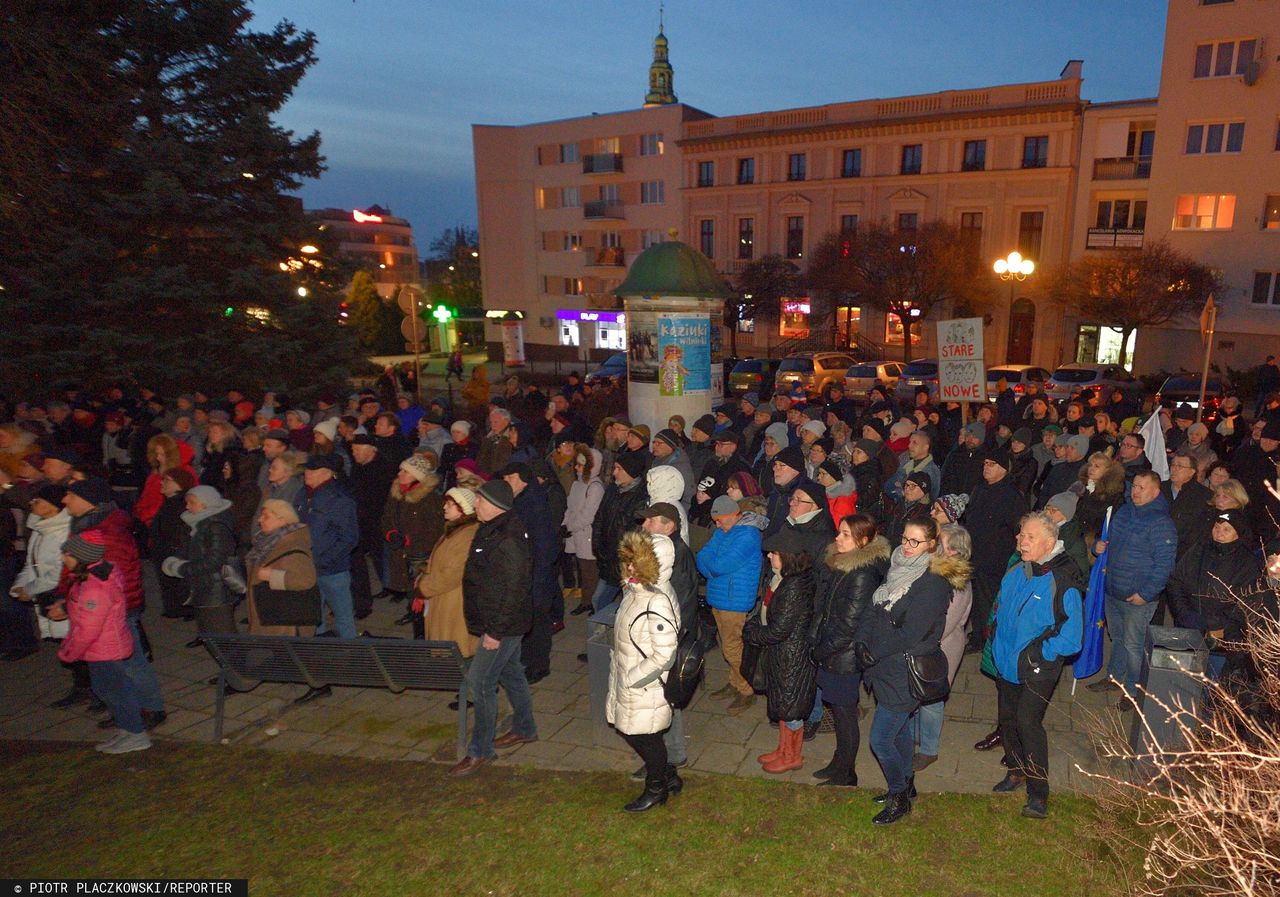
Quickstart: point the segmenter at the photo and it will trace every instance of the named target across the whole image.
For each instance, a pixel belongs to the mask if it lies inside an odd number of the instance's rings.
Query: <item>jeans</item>
[[[823,716],[823,712],[822,691],[820,687],[815,690],[815,699],[814,706],[806,721],[810,723],[819,723]]]
[[[919,753],[934,757],[938,756],[940,736],[944,721],[945,701],[939,701],[921,706],[917,713]]]
[[[869,738],[869,744],[880,765],[886,780],[888,792],[893,796],[907,790],[907,779],[912,776],[913,744],[912,732],[909,725],[910,713],[890,710],[883,705],[876,706]]]
[[[125,661],[92,661],[87,664],[93,691],[107,706],[118,727],[132,734],[142,733],[144,729],[138,697],[125,666]]]
[[[1048,743],[1043,720],[1061,672],[1062,663],[1050,664],[1051,674],[1016,684],[997,678],[999,725],[1009,763],[1009,772],[1026,776],[1028,797],[1044,800],[1049,796],[1048,773]]]
[[[1112,642],[1112,652],[1107,672],[1131,694],[1135,692],[1136,682],[1141,670],[1146,633],[1157,608],[1157,603],[1152,600],[1139,607],[1109,596],[1105,597],[1105,613],[1107,626]]]
[[[325,607],[333,612],[333,630],[340,638],[355,638],[357,634],[355,625],[351,587],[351,575],[348,570],[338,573],[318,576],[317,583],[321,597],[321,618],[317,634],[328,631],[327,622],[325,618]]]
[[[621,592],[621,587],[600,579],[591,598],[591,603],[595,611],[599,612],[616,601]]]
[[[520,659],[521,636],[502,638],[497,649],[488,649],[480,644],[468,667],[466,678],[469,693],[474,704],[475,719],[468,755],[480,759],[490,759],[497,755],[493,746],[497,714],[497,701],[496,688],[500,685],[505,691],[514,713],[511,732],[526,738],[535,738],[537,733],[530,691]]]
[[[158,679],[151,664],[147,659],[141,636],[140,623],[142,608],[127,611],[127,620],[133,643],[133,654],[127,659],[120,661],[132,685],[138,703],[142,709],[155,712],[164,712],[165,706]]]
[[[687,746],[685,741],[682,711],[673,707],[671,724],[664,734],[663,739],[669,762],[673,765],[679,765],[685,762],[687,758]]]

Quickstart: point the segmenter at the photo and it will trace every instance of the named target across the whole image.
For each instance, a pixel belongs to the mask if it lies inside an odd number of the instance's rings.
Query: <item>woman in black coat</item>
[[[773,575],[767,580],[759,614],[748,618],[742,636],[745,643],[763,648],[759,662],[766,678],[767,712],[769,720],[779,725],[779,744],[777,749],[758,758],[765,772],[777,774],[801,768],[805,720],[813,709],[816,696],[816,667],[811,657],[808,637],[813,613],[814,585],[811,557],[800,534],[789,528],[784,528],[764,543]]]
[[[851,451],[851,473],[854,478],[857,494],[856,509],[859,514],[865,514],[878,522],[882,520],[882,496],[883,474],[878,458],[878,449],[873,440],[859,439],[854,442]]]
[[[181,519],[185,509],[185,493],[196,485],[194,476],[186,468],[175,468],[166,472],[161,481],[161,491],[164,497],[162,504],[148,526],[149,551],[156,563],[170,556],[186,557],[189,551],[190,529]],[[194,620],[195,613],[187,604],[189,588],[182,578],[165,574],[157,570],[162,602],[162,616],[172,619]]]
[[[909,720],[919,705],[909,689],[907,654],[920,656],[937,650],[945,627],[945,616],[954,591],[950,582],[932,569],[937,542],[937,524],[931,519],[908,523],[901,545],[893,551],[885,581],[877,588],[859,624],[857,648],[864,673],[878,702],[869,740],[886,778],[889,790],[875,799],[886,806],[872,821],[879,825],[892,824],[911,812],[915,791],[912,772],[913,736]]]
[[[817,569],[817,588],[814,619],[811,632],[812,656],[818,666],[817,679],[823,702],[830,706],[835,723],[836,745],[835,754],[828,765],[813,774],[826,785],[857,786],[855,763],[859,744],[858,707],[862,675],[857,666],[854,646],[859,622],[877,587],[882,583],[889,566],[890,548],[886,539],[878,534],[876,523],[867,515],[857,514],[842,518],[835,538]]]

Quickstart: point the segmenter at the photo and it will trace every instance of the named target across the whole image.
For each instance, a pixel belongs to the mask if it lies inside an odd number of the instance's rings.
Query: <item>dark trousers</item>
[[[189,587],[185,580],[158,573],[157,577],[161,595],[162,613],[165,617],[174,618],[182,617],[188,619],[194,614],[193,610],[185,605],[190,593]]]
[[[1027,796],[1046,800],[1049,794],[1048,775],[1048,743],[1043,721],[1048,706],[1058,681],[1058,675],[1040,677],[1017,685],[997,677],[998,705],[998,718],[1005,751],[1009,759],[1009,771],[1027,777]],[[1060,675],[1061,663],[1054,665],[1055,672]]]
[[[969,640],[971,645],[981,648],[986,640],[986,627],[1004,572],[992,573],[988,571],[975,570],[972,580],[973,588],[973,600],[970,618],[972,629]]]
[[[651,781],[665,780],[668,761],[668,755],[662,732],[641,734],[621,734],[624,739],[640,757],[644,763],[646,772],[646,780]]]
[[[564,588],[570,589],[578,586],[576,558],[577,556],[564,550],[560,555],[559,560],[559,570],[561,582]]]
[[[367,559],[368,555],[364,548],[358,546],[351,554],[351,589],[353,605],[353,611],[356,616],[366,615],[372,612],[373,602]]]
[[[836,745],[835,753],[830,765],[839,771],[839,775],[842,781],[846,771],[850,779],[856,781],[856,761],[860,740],[860,731],[858,719],[858,704],[829,704],[835,725]]]
[[[578,581],[581,586],[582,592],[581,602],[591,603],[599,580],[597,562],[593,559],[585,559],[575,556],[578,570]]]
[[[0,594],[0,649],[7,650],[35,648],[38,644],[34,603],[21,601],[9,595],[6,587]]]
[[[533,625],[523,638],[521,649],[521,662],[528,676],[535,677],[549,671],[552,641],[552,591],[557,592],[553,570],[535,571],[533,578]],[[563,600],[561,596],[561,608],[563,617]]]
[[[197,631],[202,634],[236,634],[235,611],[235,606],[230,604],[195,607]]]

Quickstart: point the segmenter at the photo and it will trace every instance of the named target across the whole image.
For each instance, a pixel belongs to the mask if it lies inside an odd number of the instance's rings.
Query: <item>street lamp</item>
[[[1011,251],[1006,258],[996,260],[993,265],[993,269],[1000,279],[1008,282],[1010,294],[1006,344],[1010,344],[1012,336],[1012,320],[1016,283],[1023,281],[1035,271],[1035,262],[1023,257],[1018,251]],[[1009,358],[1008,362],[1014,362],[1013,358]]]

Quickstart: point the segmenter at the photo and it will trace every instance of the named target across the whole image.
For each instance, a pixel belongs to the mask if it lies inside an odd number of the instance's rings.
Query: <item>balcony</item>
[[[1087,232],[1086,249],[1141,249],[1144,241],[1144,230],[1140,228],[1089,228]]]
[[[603,247],[589,253],[585,263],[587,267],[625,267],[625,251],[620,247]]]
[[[1130,156],[1124,157],[1094,159],[1093,180],[1149,179],[1151,167],[1152,156]]]
[[[587,155],[583,159],[583,174],[604,174],[621,173],[623,169],[623,156],[619,153],[600,153]]]
[[[607,219],[620,220],[625,218],[623,203],[618,201],[606,200],[590,201],[583,204],[584,219],[595,220]]]

